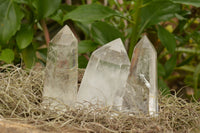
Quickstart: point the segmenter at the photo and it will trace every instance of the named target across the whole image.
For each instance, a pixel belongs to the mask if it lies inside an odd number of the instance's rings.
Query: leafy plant
[[[199,51],[200,37],[199,27],[200,19],[200,0],[143,0],[125,1],[121,0],[115,1],[107,1],[106,6],[105,6],[99,1],[93,0],[92,4],[85,4],[85,1],[78,1],[74,0],[71,5],[68,4],[59,0],[36,0],[0,0],[0,59],[5,63],[9,63],[20,64],[22,59],[26,67],[31,68],[37,61],[45,65],[47,48],[49,44],[50,39],[64,24],[68,24],[72,29],[80,41],[79,44],[79,67],[86,67],[90,54],[99,47],[117,38],[121,38],[125,44],[129,57],[132,57],[133,48],[143,33],[147,35],[157,50],[158,54],[158,65],[159,87],[164,90],[165,94],[170,93],[170,88],[176,85],[175,89],[185,86],[189,86],[194,88],[194,95],[196,99],[200,99],[199,71],[200,49]]]

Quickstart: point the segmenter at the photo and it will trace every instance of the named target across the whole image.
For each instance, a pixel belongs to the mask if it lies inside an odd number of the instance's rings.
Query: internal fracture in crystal
[[[76,100],[77,94],[77,86],[78,74],[77,70],[78,64],[78,52],[77,54],[78,48],[78,43],[76,38],[73,34],[69,27],[66,25],[57,33],[51,41],[50,44],[48,51],[47,57],[46,72],[46,77],[44,85],[44,91],[43,95],[49,97],[53,98],[59,101],[68,105],[73,105]]]
[[[146,36],[144,36],[138,43],[135,47],[133,53],[130,70],[130,74],[129,74],[126,87],[126,91],[124,96],[123,107],[125,110],[137,113],[140,112],[146,113],[151,115],[152,114],[156,114],[158,111],[157,86],[157,53],[154,47]]]
[[[130,67],[130,62],[127,54],[121,39],[117,39],[113,41],[112,41],[93,52],[91,56],[88,64],[81,84],[79,90],[77,100],[78,98],[78,102],[88,102],[94,104],[98,104],[106,106],[113,106],[113,108],[118,108],[119,110],[122,105],[123,101],[124,88],[128,75]]]

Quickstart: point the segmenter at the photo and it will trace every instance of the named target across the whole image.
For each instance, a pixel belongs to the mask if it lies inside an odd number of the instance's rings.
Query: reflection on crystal
[[[76,99],[77,93],[77,83],[78,77],[77,79],[78,74],[77,70],[78,64],[78,52],[77,54],[78,48],[78,44],[77,40],[68,26],[66,25],[60,30],[50,42],[50,46],[48,51],[46,69],[46,77],[44,85],[44,96],[55,98],[55,99],[68,105],[73,105]]]
[[[122,106],[123,100],[124,89],[128,75],[130,67],[130,62],[125,49],[121,40],[122,39],[117,39],[107,44],[95,51],[93,53],[90,59],[83,78],[78,94],[78,102],[82,102],[81,103],[86,101],[90,103],[95,104],[97,103],[106,106],[115,106],[115,108],[117,108],[116,106]]]
[[[138,43],[135,47],[132,58],[130,72],[127,82],[125,95],[124,97],[123,108],[127,111],[135,112],[136,113],[141,112],[151,114],[149,115],[156,114],[158,111],[157,86],[157,54],[155,49],[149,40],[145,35]]]

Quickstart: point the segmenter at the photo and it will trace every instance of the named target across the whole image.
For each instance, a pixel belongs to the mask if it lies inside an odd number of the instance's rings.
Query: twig
[[[72,5],[72,1],[70,0],[65,0],[66,4],[68,5]]]
[[[104,0],[104,6],[107,6],[108,4],[108,0]]]
[[[89,56],[87,54],[83,54],[84,57],[88,60],[89,60]]]
[[[46,23],[44,19],[42,19],[41,22],[41,26],[42,26],[45,38],[47,47],[49,47],[49,43],[50,39],[48,29]]]
[[[118,132],[111,129],[107,128],[103,125],[99,123],[93,122],[88,122],[87,124],[89,125],[90,124],[101,127],[103,129],[109,132],[116,133]]]
[[[87,4],[91,4],[92,2],[92,0],[87,0]]]
[[[123,0],[118,0],[119,5],[120,4],[123,4]]]

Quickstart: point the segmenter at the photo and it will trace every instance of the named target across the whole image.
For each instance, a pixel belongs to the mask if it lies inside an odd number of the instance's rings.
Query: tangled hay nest
[[[8,65],[0,67],[0,117],[3,119],[19,121],[27,123],[32,124],[45,130],[62,130],[68,128],[76,129],[77,131],[92,132],[143,132],[147,133],[162,132],[200,132],[200,103],[189,103],[182,99],[175,96],[160,96],[159,101],[159,105],[160,111],[158,117],[150,117],[142,114],[138,115],[129,115],[114,111],[109,108],[101,108],[93,106],[89,109],[90,108],[78,109],[73,109],[65,106],[67,111],[62,112],[57,108],[53,110],[46,105],[42,105],[42,93],[43,85],[44,73],[40,71],[26,71],[18,67],[11,65]],[[113,113],[118,114],[113,116]]]

